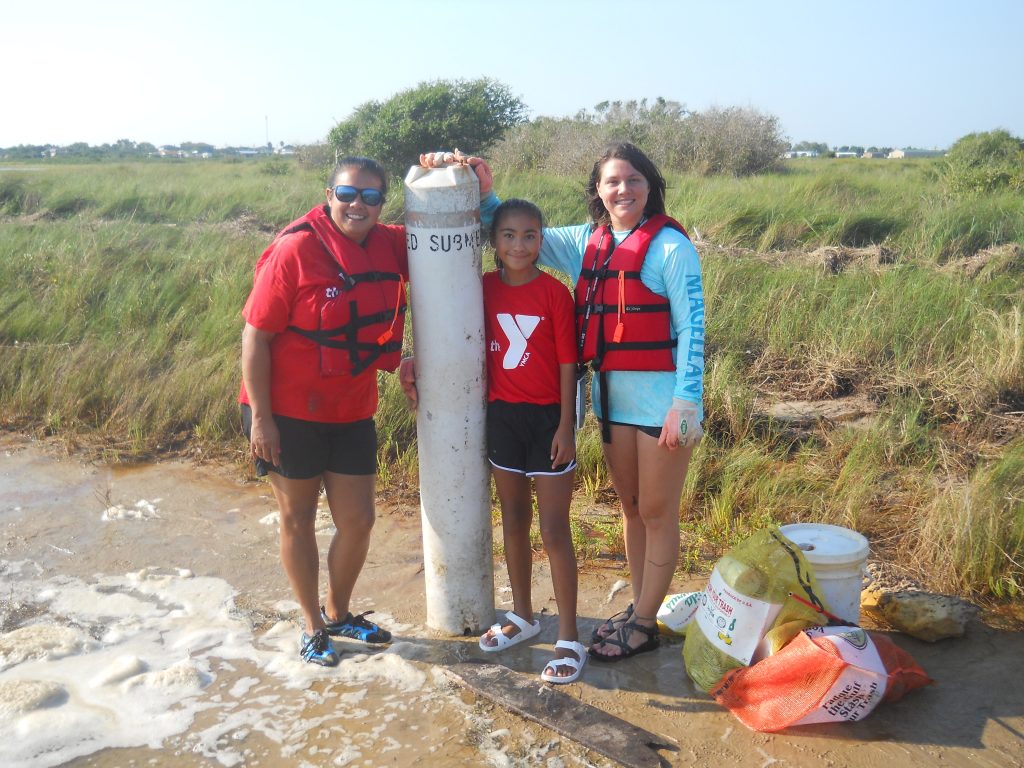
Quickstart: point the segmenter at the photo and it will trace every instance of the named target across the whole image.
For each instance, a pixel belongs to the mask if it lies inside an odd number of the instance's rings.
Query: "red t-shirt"
[[[569,289],[555,278],[543,272],[534,280],[519,286],[509,286],[502,282],[499,271],[484,273],[483,282],[487,358],[488,399],[517,403],[558,404],[561,400],[559,364],[576,363],[577,355],[575,336],[575,308]]]
[[[300,231],[280,238],[269,256],[256,271],[253,288],[243,310],[244,319],[259,330],[276,333],[271,342],[271,409],[274,414],[303,420],[327,423],[345,423],[373,417],[378,401],[376,369],[369,369],[355,376],[348,374],[321,376],[320,345],[286,328],[291,325],[301,328],[318,328],[321,298],[328,287],[337,285],[338,265],[326,251],[314,232]],[[403,226],[378,224],[375,230],[381,237],[375,240],[377,248],[389,248],[397,259],[403,276],[408,276],[405,230]],[[242,403],[249,403],[243,383],[239,398]]]

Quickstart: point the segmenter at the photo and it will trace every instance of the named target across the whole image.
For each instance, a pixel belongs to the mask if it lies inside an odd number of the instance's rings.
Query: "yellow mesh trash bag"
[[[683,656],[687,673],[698,687],[706,691],[714,687],[729,670],[749,665],[754,661],[774,653],[806,628],[827,624],[827,618],[822,611],[828,611],[816,578],[800,549],[775,528],[768,528],[754,533],[717,561],[702,597],[700,606],[686,634]]]

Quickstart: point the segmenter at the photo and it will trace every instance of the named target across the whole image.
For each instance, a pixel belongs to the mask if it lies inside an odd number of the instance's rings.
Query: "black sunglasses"
[[[339,185],[333,188],[333,192],[337,200],[344,203],[351,203],[355,201],[357,195],[361,197],[363,202],[368,206],[375,207],[382,204],[384,199],[384,195],[381,190],[373,188],[365,188],[361,189],[347,185]]]

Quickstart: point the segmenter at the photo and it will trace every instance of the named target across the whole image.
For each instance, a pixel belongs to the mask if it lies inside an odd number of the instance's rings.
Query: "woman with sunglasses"
[[[373,416],[378,406],[377,370],[394,371],[400,362],[408,275],[405,227],[378,222],[387,192],[387,173],[375,160],[351,156],[338,161],[326,188],[326,201],[281,231],[256,264],[253,288],[243,309],[241,410],[258,476],[268,475],[280,510],[280,549],[282,564],[304,617],[299,654],[304,661],[325,666],[336,666],[340,658],[329,637],[343,636],[369,643],[389,643],[391,633],[350,610],[351,596],[368,551],[373,526],[377,445]],[[319,602],[319,560],[315,524],[320,490],[323,486],[336,530],[327,555],[328,581],[325,602]],[[489,168],[477,168],[483,195],[490,191]]]

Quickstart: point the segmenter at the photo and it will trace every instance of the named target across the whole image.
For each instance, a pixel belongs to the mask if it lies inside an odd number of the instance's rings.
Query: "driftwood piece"
[[[447,667],[448,674],[477,694],[522,717],[538,723],[549,729],[629,768],[659,768],[668,764],[656,750],[677,750],[666,738],[640,728],[588,704],[581,702],[532,676],[518,674],[500,665],[464,661]]]

